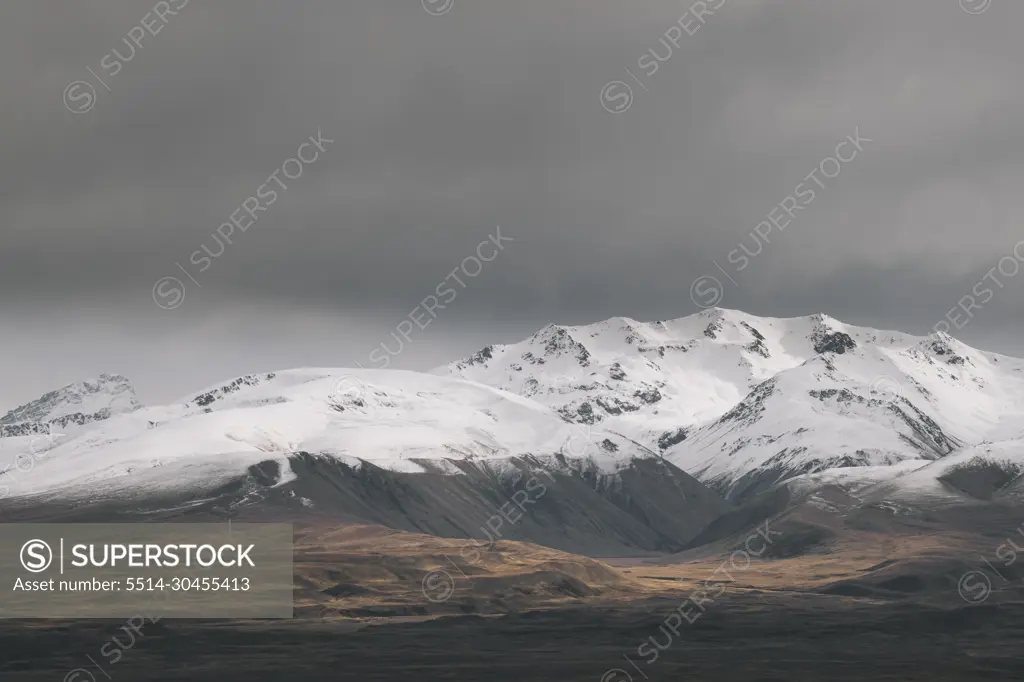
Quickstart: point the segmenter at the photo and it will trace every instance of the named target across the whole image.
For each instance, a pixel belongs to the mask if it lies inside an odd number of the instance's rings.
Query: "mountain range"
[[[241,377],[208,387],[164,406],[142,406],[126,377],[111,375],[57,389],[0,417],[0,510],[11,519],[68,518],[101,519],[126,512],[156,518],[248,514],[320,515],[443,536],[523,539],[570,551],[607,556],[679,551],[784,489],[790,501],[837,489],[863,505],[980,505],[1024,490],[1024,361],[969,347],[946,334],[923,337],[850,325],[821,314],[795,318],[765,318],[717,308],[679,319],[645,323],[621,317],[575,327],[549,325],[520,343],[492,346],[431,372],[305,368]],[[510,500],[522,511],[512,521]]]
[[[582,327],[548,326],[522,343],[490,347],[438,371],[503,389],[546,405],[571,422],[598,427],[643,444],[733,500],[743,500],[787,478],[834,469],[899,465],[912,461],[922,466],[975,445],[1005,441],[1010,449],[1024,434],[1024,361],[971,348],[942,332],[929,338],[848,325],[822,314],[790,319],[764,318],[716,308],[683,319],[645,323],[619,317]]]

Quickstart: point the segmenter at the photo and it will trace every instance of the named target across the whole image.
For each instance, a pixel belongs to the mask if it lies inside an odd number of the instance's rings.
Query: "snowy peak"
[[[531,338],[535,345],[539,346],[542,350],[545,361],[564,357],[584,368],[589,367],[591,354],[585,346],[574,338],[569,328],[553,325],[549,325]]]
[[[854,350],[858,344],[843,324],[823,314],[791,319],[760,318],[738,311],[714,308],[685,318],[644,323],[621,316],[590,325],[570,327],[550,324],[520,343],[487,347],[468,358],[435,371],[501,388],[543,402],[573,421],[592,423],[623,416],[637,428],[625,427],[633,437],[657,436],[721,416],[760,382],[821,354],[841,354]]]
[[[658,452],[684,441],[694,427],[722,416],[761,382],[816,355],[815,344],[827,351],[842,352],[856,344],[833,329],[831,317],[803,318],[795,321],[765,319],[726,309],[711,309],[686,318],[645,323],[621,316],[585,326],[548,325],[521,343],[486,347],[469,358],[434,371],[439,374],[451,375],[510,391],[553,408],[566,421],[609,428]]]
[[[1024,436],[1024,362],[973,349],[944,333],[923,337],[848,324],[822,313],[793,318],[763,318],[733,310],[713,308],[684,318],[643,323],[622,316],[584,326],[549,325],[521,343],[488,347],[465,360],[434,371],[507,390],[549,406],[570,422],[598,425],[662,453],[679,467],[725,490],[754,493],[778,480],[831,467],[888,466],[906,461],[941,458],[983,440],[1002,440]]]
[[[857,345],[853,338],[848,334],[838,330],[834,320],[818,313],[810,318],[813,325],[809,339],[815,352],[819,354],[831,353],[842,354],[855,349]]]
[[[914,345],[914,350],[935,361],[951,365],[961,365],[974,364],[970,357],[976,351],[944,332],[938,332]]]
[[[186,407],[201,408],[211,411],[213,405],[221,406],[229,396],[238,396],[246,394],[249,389],[254,389],[277,378],[275,373],[268,373],[262,375],[252,374],[239,377],[228,382],[208,389],[189,397],[184,401]]]
[[[144,407],[137,398],[133,387],[127,378],[118,374],[102,374],[97,378],[70,384],[45,394],[38,399],[11,410],[0,419],[0,425],[5,435],[17,435],[30,425],[35,429],[49,425],[63,427],[70,423],[81,425],[108,419],[116,415],[129,413]]]
[[[515,460],[598,471],[608,485],[627,468],[650,458],[679,468],[739,503],[790,479],[885,481],[884,470],[924,488],[971,496],[1002,495],[1004,487],[1023,497],[1024,361],[974,349],[943,333],[923,337],[850,325],[823,314],[792,318],[763,318],[732,310],[712,309],[688,317],[644,323],[622,316],[583,326],[548,325],[519,343],[487,346],[471,356],[427,374],[390,370],[308,368],[242,376],[208,387],[171,405],[142,408],[126,378],[111,374],[54,391],[0,418],[0,436],[28,436],[0,443],[34,452],[41,434],[73,424],[84,426],[56,434],[31,472],[0,471],[0,483],[23,496],[90,486],[193,486],[245,474],[250,467],[273,460],[286,479],[296,456],[329,460],[355,471],[367,466],[393,471],[460,475],[477,465],[504,471]],[[918,478],[903,475],[920,468]]]
[[[305,368],[241,377],[215,385],[177,404],[149,407],[110,418],[63,436],[30,471],[5,480],[0,469],[0,491],[5,484],[17,495],[35,495],[58,489],[85,489],[90,486],[135,486],[145,481],[161,488],[197,486],[245,474],[249,467],[273,460],[287,478],[292,456],[302,453],[359,468],[368,463],[382,469],[412,473],[458,473],[461,462],[486,462],[495,467],[508,467],[512,458],[527,458],[553,466],[583,466],[611,475],[637,458],[650,459],[652,452],[615,433],[571,425],[541,404],[475,383],[409,371]]]

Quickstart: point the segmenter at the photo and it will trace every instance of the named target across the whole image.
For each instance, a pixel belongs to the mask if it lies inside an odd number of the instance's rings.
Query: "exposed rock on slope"
[[[715,309],[677,320],[643,323],[621,317],[581,327],[547,327],[522,343],[489,347],[471,359],[434,370],[508,390],[553,407],[565,420],[613,431],[666,455],[672,462],[738,501],[787,478],[837,467],[890,465],[909,460],[943,458],[963,446],[1015,437],[1024,433],[1024,362],[971,348],[942,333],[928,338],[849,325],[824,315],[785,319],[760,318],[735,311]]]

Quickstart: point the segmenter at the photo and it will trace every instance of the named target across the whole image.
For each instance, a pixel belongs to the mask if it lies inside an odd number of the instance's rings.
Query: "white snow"
[[[947,457],[878,482],[873,486],[864,488],[863,493],[865,499],[897,501],[927,497],[949,501],[964,501],[965,496],[953,490],[939,479],[956,469],[965,466],[972,467],[989,463],[997,465],[1008,472],[1024,473],[1024,438],[1005,441],[981,444],[964,448]]]
[[[0,439],[0,494],[27,495],[89,488],[188,487],[237,476],[259,461],[277,460],[288,477],[288,455],[301,451],[361,466],[366,463],[397,471],[460,474],[455,462],[471,459],[500,473],[514,473],[509,457],[531,455],[554,465],[556,454],[612,474],[635,457],[657,453],[706,482],[730,486],[747,474],[764,474],[812,486],[831,481],[859,491],[894,482],[909,488],[932,488],[940,467],[975,455],[984,443],[1024,440],[1024,362],[969,347],[944,334],[926,338],[850,325],[821,314],[796,318],[761,318],[735,311],[714,309],[677,320],[644,323],[621,317],[575,328],[550,325],[520,343],[486,348],[474,356],[427,373],[391,370],[308,368],[241,377],[214,385],[167,406],[140,407],[126,379],[113,375],[60,389],[8,414],[0,424],[41,423],[78,413],[98,415],[96,422],[63,424],[49,440],[36,435]]]
[[[0,426],[27,422],[46,423],[71,415],[82,415],[87,418],[97,415],[101,418],[130,412],[142,407],[127,379],[120,375],[103,374],[98,378],[68,385],[46,394],[37,400],[10,411],[0,419]]]
[[[325,369],[293,370],[227,382],[186,398],[181,405],[145,408],[83,427],[35,461],[30,471],[8,473],[10,495],[29,495],[60,490],[72,495],[75,489],[111,489],[139,484],[189,488],[237,476],[263,460],[276,460],[289,475],[288,455],[300,451],[332,457],[354,464],[365,462],[396,471],[424,472],[423,460],[434,460],[431,470],[451,470],[445,460],[491,460],[523,455],[551,456],[557,453],[586,457],[612,472],[623,455],[638,449],[616,436],[565,422],[541,404],[482,385],[414,372]],[[614,458],[600,445],[606,438],[619,449]]]
[[[846,324],[825,315],[790,318],[761,318],[736,311],[715,308],[682,319],[647,323],[620,317],[580,327],[547,327],[521,343],[491,347],[471,358],[434,370],[513,391],[555,408],[571,419],[589,419],[657,450],[660,436],[685,429],[689,437],[664,451],[667,459],[704,481],[729,484],[750,472],[778,470],[779,478],[841,466],[884,466],[943,457],[963,446],[1024,435],[1024,361],[974,349],[944,334],[926,338]],[[660,399],[647,402],[637,397],[655,389]],[[847,335],[855,347],[848,348],[841,335]]]

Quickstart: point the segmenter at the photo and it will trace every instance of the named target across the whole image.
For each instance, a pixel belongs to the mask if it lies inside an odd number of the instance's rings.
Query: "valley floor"
[[[0,621],[0,680],[7,682],[99,682],[124,679],[136,682],[429,681],[639,682],[643,680],[788,681],[929,681],[1018,680],[1024,678],[1024,574],[1006,572],[1005,582],[988,575],[991,592],[976,592],[982,560],[1009,527],[989,525],[985,534],[849,533],[812,552],[787,556],[744,557],[731,547],[655,559],[594,560],[522,543],[500,543],[476,566],[461,565],[465,577],[448,563],[456,585],[442,600],[424,588],[423,577],[437,571],[443,557],[457,560],[459,541],[358,526],[341,529],[308,528],[297,533],[295,619],[284,621],[189,621],[164,619],[143,624],[136,635],[124,629],[124,621]],[[797,527],[792,521],[773,536],[776,551],[789,552],[783,537],[794,537]],[[960,576],[976,574],[966,590]]]
[[[760,681],[833,680],[951,681],[1021,679],[1024,669],[1020,643],[1024,637],[1024,605],[974,606],[959,604],[938,608],[915,603],[882,603],[819,595],[734,593],[685,630],[650,664],[636,655],[636,646],[652,636],[667,644],[659,626],[676,601],[655,598],[613,608],[578,606],[492,618],[470,616],[362,627],[343,621],[234,622],[230,623],[167,621],[146,625],[135,646],[112,665],[98,651],[117,629],[118,623],[0,623],[0,678],[14,682],[121,679],[148,682],[251,682],[363,680],[553,681],[726,680]],[[103,662],[102,672],[86,656]],[[78,677],[66,677],[80,667]],[[628,654],[637,667],[624,660]]]

